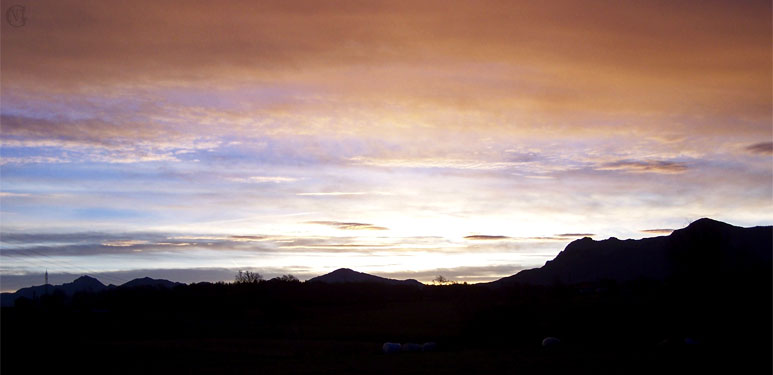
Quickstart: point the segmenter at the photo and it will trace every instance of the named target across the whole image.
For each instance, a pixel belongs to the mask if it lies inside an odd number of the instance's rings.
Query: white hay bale
[[[382,349],[385,354],[388,354],[397,353],[401,351],[401,344],[399,343],[386,342],[382,345]]]
[[[558,338],[552,337],[547,337],[542,340],[542,347],[548,348],[550,347],[554,347],[560,344],[560,340]]]

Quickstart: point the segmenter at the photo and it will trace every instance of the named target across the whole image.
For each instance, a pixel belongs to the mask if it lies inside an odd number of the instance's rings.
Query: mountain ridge
[[[340,268],[327,274],[326,274],[309,279],[307,282],[318,282],[332,284],[355,283],[372,283],[394,285],[408,285],[421,286],[425,285],[415,279],[400,280],[385,278],[357,271],[347,268]]]
[[[664,280],[675,277],[690,278],[714,278],[751,271],[758,271],[771,264],[773,243],[773,226],[740,227],[708,218],[703,218],[690,223],[687,227],[675,230],[670,235],[644,238],[621,240],[614,237],[598,241],[586,237],[571,242],[553,259],[540,268],[531,269],[488,283],[495,286],[518,284],[548,285],[555,284],[573,284],[605,280],[626,281],[642,278],[656,280]]]
[[[82,275],[71,282],[58,285],[47,284],[43,285],[26,287],[10,293],[0,293],[0,306],[13,306],[16,299],[23,297],[30,299],[34,299],[47,294],[61,293],[69,297],[79,292],[96,293],[117,288],[155,287],[158,288],[171,288],[175,286],[184,284],[163,279],[153,279],[149,277],[139,278],[134,279],[118,286],[111,284],[107,286],[95,278],[87,275]]]

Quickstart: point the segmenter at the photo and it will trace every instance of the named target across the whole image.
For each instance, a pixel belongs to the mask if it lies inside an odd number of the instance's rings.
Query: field
[[[688,286],[643,282],[620,285],[612,283],[589,288],[562,286],[547,288],[516,286],[498,289],[465,285],[435,286],[422,288],[375,285],[329,285],[309,283],[264,282],[257,284],[197,284],[168,290],[145,288],[109,291],[98,294],[79,294],[70,299],[60,295],[44,296],[37,301],[26,300],[2,311],[2,374],[72,371],[91,373],[214,373],[299,374],[332,373],[380,374],[425,373],[456,374],[497,373],[692,373],[721,370],[748,373],[771,373],[771,308],[768,288],[719,288],[702,294]],[[438,343],[435,351],[384,354],[380,347],[385,342]],[[561,339],[560,345],[543,348],[540,341],[550,335]]]

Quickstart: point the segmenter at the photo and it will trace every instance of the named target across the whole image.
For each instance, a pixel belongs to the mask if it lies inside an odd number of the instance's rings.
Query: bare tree
[[[235,277],[235,283],[242,284],[250,283],[254,284],[258,283],[263,280],[263,276],[256,272],[246,271],[241,271],[240,269]]]
[[[439,275],[432,280],[435,285],[444,285],[449,283],[449,280],[445,277],[441,275]]]

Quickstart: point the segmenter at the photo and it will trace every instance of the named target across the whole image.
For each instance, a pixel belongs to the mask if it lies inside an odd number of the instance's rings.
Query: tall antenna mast
[[[45,284],[43,285],[47,285],[49,284],[48,273],[46,268],[45,275]]]

